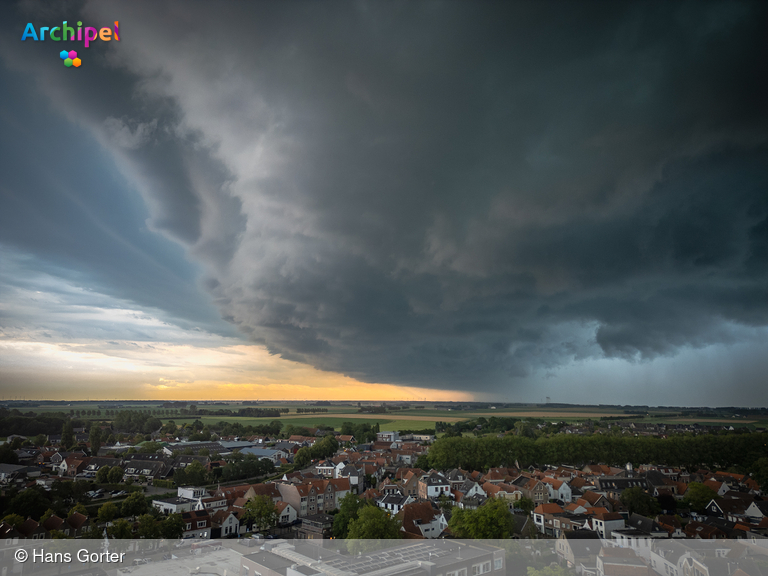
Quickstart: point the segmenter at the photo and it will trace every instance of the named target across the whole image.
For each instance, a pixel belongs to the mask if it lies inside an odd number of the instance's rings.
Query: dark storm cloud
[[[579,360],[609,357],[637,360],[677,354],[683,348],[735,343],[753,337],[768,324],[768,166],[765,5],[761,3],[299,3],[221,4],[171,3],[86,4],[84,15],[107,21],[120,17],[124,40],[93,60],[93,74],[76,83],[39,59],[37,69],[69,108],[112,152],[148,202],[152,227],[183,243],[209,272],[205,284],[225,317],[249,337],[283,356],[368,381],[493,391],[529,373]],[[109,80],[108,95],[95,86]]]

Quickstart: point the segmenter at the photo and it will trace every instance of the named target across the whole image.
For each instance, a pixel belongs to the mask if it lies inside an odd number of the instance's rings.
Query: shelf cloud
[[[64,70],[46,45],[17,42],[15,29],[32,17],[60,18],[52,7],[22,2],[2,25],[2,60],[7,73],[24,77],[52,115],[84,132],[104,157],[91,159],[119,174],[121,198],[141,198],[144,214],[131,215],[166,253],[162,263],[137,256],[133,233],[122,235],[127,269],[135,279],[169,274],[161,289],[111,280],[92,245],[70,266],[88,271],[103,289],[210,331],[245,340],[287,360],[368,382],[509,396],[573,366],[646,365],[673,359],[694,363],[696,350],[716,356],[764,341],[768,319],[768,145],[766,5],[762,3],[288,3],[224,3],[215,8],[205,2],[98,2],[84,2],[79,17],[94,22],[120,20],[121,41],[91,48],[78,71]],[[52,253],[50,224],[30,219],[41,231],[37,244],[9,233],[0,240],[39,255]],[[765,383],[752,369],[737,379],[745,397]],[[109,235],[62,224],[68,237]],[[94,217],[112,232],[118,226],[105,208]],[[10,181],[0,194],[16,197],[23,186]],[[682,378],[670,387],[689,390],[696,382]],[[57,183],[77,181],[64,167]],[[86,190],[70,192],[87,203]]]

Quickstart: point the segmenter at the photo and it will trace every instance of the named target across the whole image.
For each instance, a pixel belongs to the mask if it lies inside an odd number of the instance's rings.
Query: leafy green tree
[[[122,481],[124,473],[123,469],[118,466],[114,466],[109,469],[108,474],[108,482],[112,484],[118,484]]]
[[[759,484],[763,493],[768,493],[768,457],[763,457],[756,460],[752,468],[753,479]]]
[[[39,518],[39,522],[42,523],[49,519],[51,517],[55,515],[55,511],[51,508],[50,508]]]
[[[176,513],[172,513],[162,521],[160,528],[161,537],[169,539],[177,539],[182,537],[184,530],[184,523],[181,514]]]
[[[716,492],[704,484],[696,482],[691,482],[688,486],[683,502],[692,510],[699,513],[702,513],[711,500],[719,498]]]
[[[108,534],[111,538],[118,539],[128,539],[132,538],[132,528],[130,523],[122,518],[115,521],[112,526],[108,528]]]
[[[123,516],[137,516],[148,512],[149,506],[142,492],[132,492],[125,500],[122,505],[121,511]]]
[[[511,537],[514,531],[514,520],[506,501],[500,498],[492,498],[476,510],[460,509],[454,511],[449,521],[449,527],[456,538],[480,539],[506,539]]]
[[[111,502],[106,502],[99,508],[98,513],[98,523],[105,523],[110,522],[118,515],[119,511],[117,505]]]
[[[80,502],[85,502],[89,500],[87,493],[92,490],[92,485],[90,482],[81,479],[71,483],[72,485],[72,494],[75,501]]]
[[[331,456],[338,450],[338,442],[333,434],[328,434],[319,441],[314,443],[310,449],[311,458],[323,458]]]
[[[66,420],[63,425],[62,429],[61,446],[66,449],[70,447],[74,444],[74,435],[72,421],[70,420]]]
[[[143,443],[138,449],[138,453],[144,453],[149,454],[158,452],[162,448],[162,444],[158,442],[154,441],[149,441]]]
[[[301,447],[297,452],[294,457],[294,464],[299,468],[304,468],[310,464],[311,458],[311,454],[309,448],[305,447]]]
[[[24,517],[18,514],[9,514],[2,518],[2,522],[6,523],[18,529],[25,520]]]
[[[529,514],[534,511],[535,506],[535,502],[531,499],[527,497],[523,497],[516,503],[516,507],[521,510],[527,514]]]
[[[50,494],[53,500],[62,502],[64,504],[70,503],[74,501],[74,487],[72,482],[66,482],[56,478],[52,484]]]
[[[32,445],[37,446],[35,447],[40,447],[44,446],[47,441],[47,437],[46,435],[41,433],[32,438],[31,441]]]
[[[199,461],[195,460],[185,468],[174,471],[174,481],[178,486],[187,485],[205,485],[208,481],[208,474],[203,465]]]
[[[109,482],[109,473],[112,467],[108,466],[102,466],[97,472],[95,478],[96,482],[101,484]]]
[[[366,505],[365,501],[354,494],[350,492],[339,501],[339,510],[334,516],[333,529],[332,527],[334,537],[339,538],[348,538],[349,523],[353,520],[357,519],[359,511]]]
[[[18,457],[10,444],[6,443],[0,446],[0,463],[11,464],[18,464]]]
[[[445,494],[441,494],[438,498],[437,501],[439,508],[444,512],[451,510],[454,506],[454,501]]]
[[[103,528],[99,527],[96,523],[92,523],[82,534],[82,538],[90,540],[101,539],[103,536]]]
[[[657,501],[654,497],[647,493],[640,487],[631,487],[623,491],[620,497],[621,502],[626,506],[630,514],[635,513],[648,517],[654,517],[660,513],[661,509]]]
[[[89,438],[91,453],[93,456],[97,456],[102,442],[102,438],[101,427],[97,423],[93,423],[90,429]]]
[[[265,531],[271,529],[277,524],[278,516],[277,508],[271,498],[265,495],[252,497],[245,505],[241,520],[246,526],[249,531],[253,525],[257,531]]]
[[[139,538],[148,539],[155,539],[160,537],[160,527],[156,519],[150,514],[143,514],[138,519],[137,534]]]
[[[51,502],[45,497],[37,487],[31,487],[20,492],[10,500],[7,510],[8,513],[15,513],[25,517],[40,518],[50,506]]]
[[[358,511],[358,517],[349,521],[348,539],[365,539],[369,540],[388,539],[398,539],[402,537],[400,520],[395,517],[391,517],[382,509],[376,506],[365,506]]]
[[[148,417],[140,429],[145,434],[150,434],[162,428],[162,422],[158,418],[154,417]]]
[[[73,507],[71,508],[67,516],[71,516],[75,513],[80,513],[86,516],[88,516],[87,510],[83,504],[82,503],[78,503]]]
[[[421,454],[417,459],[414,466],[423,470],[426,471],[430,470],[430,465],[428,457],[426,454]]]

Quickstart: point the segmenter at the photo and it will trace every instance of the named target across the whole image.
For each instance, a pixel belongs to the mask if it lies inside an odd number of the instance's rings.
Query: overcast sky
[[[221,2],[4,2],[0,10],[0,394],[5,398],[413,398],[667,405],[767,405],[768,393],[768,5],[764,2]],[[99,28],[120,21],[120,42],[20,42],[26,25],[59,26],[65,20]],[[67,69],[58,55],[62,48],[77,50],[83,66]]]

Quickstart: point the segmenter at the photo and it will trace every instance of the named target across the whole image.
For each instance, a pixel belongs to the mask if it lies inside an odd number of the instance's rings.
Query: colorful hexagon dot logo
[[[77,52],[74,50],[69,51],[63,50],[59,54],[60,58],[64,61],[64,65],[67,67],[72,67],[79,68],[82,64],[82,60],[77,56]]]

